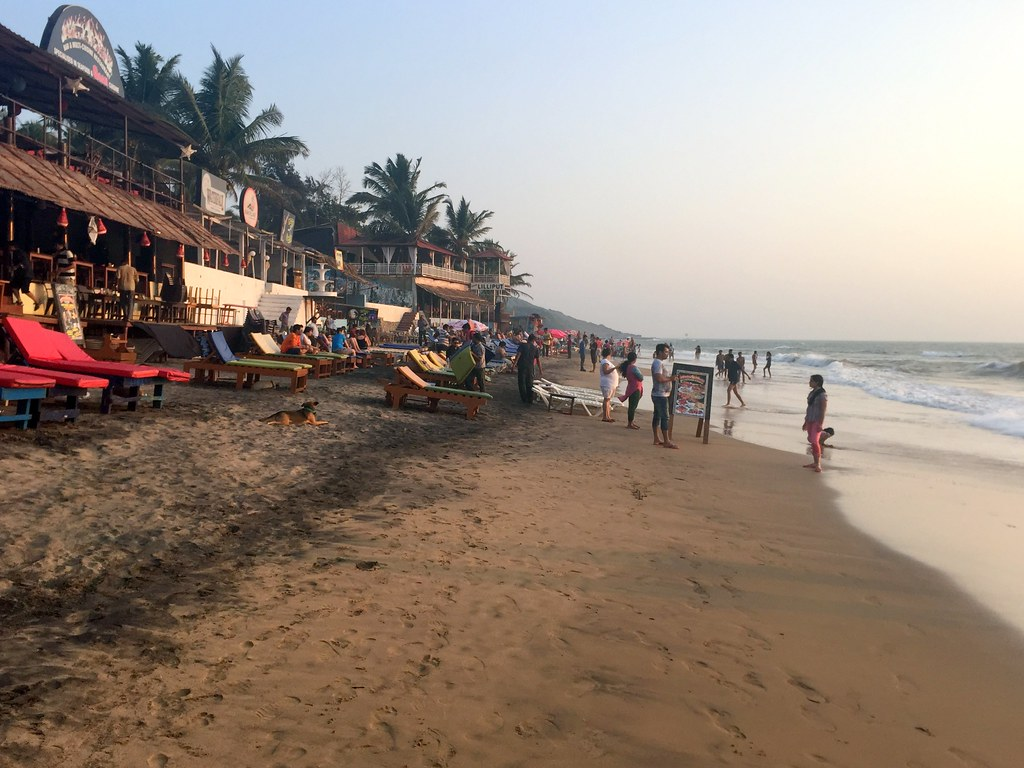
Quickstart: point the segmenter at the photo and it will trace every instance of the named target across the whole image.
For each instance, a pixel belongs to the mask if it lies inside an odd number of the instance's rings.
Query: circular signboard
[[[257,227],[259,209],[256,192],[253,188],[249,187],[243,191],[241,198],[240,207],[242,220],[250,227]]]

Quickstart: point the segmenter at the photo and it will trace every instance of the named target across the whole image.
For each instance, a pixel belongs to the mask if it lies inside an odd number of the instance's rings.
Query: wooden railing
[[[414,265],[407,262],[397,263],[388,264],[384,263],[374,263],[354,264],[355,269],[363,276],[419,276],[436,278],[469,285],[473,277],[467,272],[418,263]]]

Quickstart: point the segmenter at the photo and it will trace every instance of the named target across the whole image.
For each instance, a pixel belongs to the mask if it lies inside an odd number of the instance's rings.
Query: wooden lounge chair
[[[385,385],[385,402],[395,409],[401,408],[409,397],[419,397],[427,399],[429,412],[436,412],[440,401],[444,400],[459,403],[467,408],[466,419],[474,419],[483,404],[492,399],[489,394],[431,385],[406,366],[397,366],[395,370],[396,376],[395,381]]]
[[[294,363],[264,360],[243,360],[236,357],[231,351],[221,331],[214,331],[209,334],[212,347],[215,351],[208,359],[186,361],[183,366],[185,373],[194,374],[193,382],[215,384],[219,379],[235,377],[235,389],[241,389],[245,386],[251,386],[263,376],[288,378],[292,393],[306,389],[310,365],[298,362]],[[219,374],[228,374],[224,378]]]
[[[108,380],[101,399],[101,413],[109,413],[113,405],[115,394],[126,401],[130,411],[135,411],[141,398],[141,387],[153,386],[152,408],[161,408],[163,399],[163,385],[165,381],[187,381],[187,374],[174,368],[94,360],[65,334],[44,328],[37,322],[8,316],[3,319],[4,327],[28,364],[41,369],[84,374],[93,374]]]
[[[424,379],[430,382],[443,386],[456,387],[464,382],[475,366],[475,362],[468,346],[452,357],[447,366],[439,366],[426,355],[416,350],[409,350],[406,356],[410,367]]]
[[[88,374],[71,373],[28,366],[0,365],[0,373],[27,375],[53,379],[56,384],[48,387],[47,400],[55,399],[59,402],[63,401],[61,408],[51,408],[41,404],[38,416],[40,420],[74,422],[79,415],[78,398],[87,396],[90,389],[106,389],[109,385],[108,379]]]
[[[280,347],[270,334],[253,332],[250,335],[254,344],[259,351],[259,355],[251,354],[239,356],[244,359],[269,359],[290,362],[300,362],[309,363],[314,366],[313,371],[314,377],[319,378],[323,376],[346,373],[355,366],[354,356],[345,354],[322,351],[297,355],[292,355],[282,352]]]
[[[25,430],[30,426],[37,426],[41,401],[46,397],[48,389],[56,385],[56,381],[52,378],[0,370],[0,403],[5,405],[7,409],[0,409],[0,423],[12,423]],[[13,412],[6,412],[13,406]]]

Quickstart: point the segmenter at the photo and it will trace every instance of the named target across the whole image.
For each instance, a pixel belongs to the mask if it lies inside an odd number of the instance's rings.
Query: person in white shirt
[[[664,362],[669,354],[669,348],[667,344],[661,343],[656,346],[654,358],[651,369],[653,382],[652,391],[652,399],[654,410],[652,425],[654,444],[665,448],[676,449],[677,445],[671,441],[669,433],[669,402],[671,394],[672,377]],[[659,426],[662,434],[659,440]]]
[[[611,416],[611,399],[615,394],[618,387],[619,379],[617,366],[611,361],[612,349],[609,345],[602,350],[602,358],[600,366],[600,383],[603,399],[603,422],[612,422],[616,421]]]

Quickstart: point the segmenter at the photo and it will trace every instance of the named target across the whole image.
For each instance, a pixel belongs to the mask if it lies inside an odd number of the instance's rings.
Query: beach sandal
[[[602,421],[608,423],[612,423],[616,421],[615,419],[609,419],[603,418]]]
[[[626,425],[626,428],[635,430],[639,430],[640,429],[638,425],[633,424],[630,424]]]
[[[678,449],[678,445],[674,443],[668,442],[662,443],[662,448],[672,449]]]

